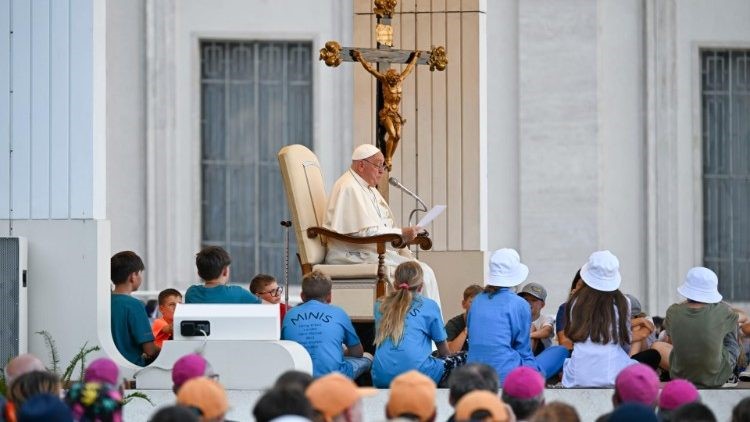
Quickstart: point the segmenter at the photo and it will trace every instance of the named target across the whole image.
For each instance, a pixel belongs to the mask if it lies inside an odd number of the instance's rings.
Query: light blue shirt
[[[467,317],[469,348],[467,359],[467,363],[484,363],[494,368],[502,383],[509,372],[519,366],[529,366],[543,373],[542,369],[537,363],[531,350],[530,343],[531,312],[528,302],[508,288],[502,288],[492,296],[487,293],[482,293],[474,298]]]
[[[219,285],[212,287],[206,287],[202,285],[193,285],[186,290],[185,299],[185,304],[260,304],[261,300],[253,294],[239,286],[233,285]]]
[[[419,294],[415,294],[405,318],[403,336],[400,342],[395,345],[389,337],[378,346],[375,353],[372,369],[372,375],[373,383],[376,387],[385,388],[389,386],[393,378],[410,370],[418,370],[438,383],[444,375],[444,360],[431,357],[432,347],[432,341],[438,343],[446,341],[447,337],[441,313],[436,302]],[[380,302],[375,302],[375,327],[377,333],[382,315],[380,308]]]
[[[310,300],[304,303],[292,308],[287,312],[282,325],[281,340],[290,340],[300,343],[310,354],[313,364],[313,377],[319,377],[335,371],[340,372],[349,377],[353,377],[353,366],[344,360],[342,344],[351,347],[361,344],[350,319],[343,309],[315,300]]]

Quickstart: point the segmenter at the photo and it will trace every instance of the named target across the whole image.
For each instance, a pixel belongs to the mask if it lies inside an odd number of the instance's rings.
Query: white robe
[[[401,228],[395,227],[393,215],[386,201],[376,188],[368,186],[367,182],[350,169],[337,180],[328,199],[328,205],[324,223],[324,227],[340,233],[356,236],[368,236],[391,233],[401,234]],[[360,245],[328,239],[328,247],[325,263],[333,264],[378,263],[378,256],[375,245]],[[395,267],[404,262],[415,260],[408,248],[396,249],[387,244],[385,263],[388,267],[389,277],[392,281]],[[424,274],[423,295],[434,300],[440,306],[439,290],[434,272],[428,265],[418,261]]]

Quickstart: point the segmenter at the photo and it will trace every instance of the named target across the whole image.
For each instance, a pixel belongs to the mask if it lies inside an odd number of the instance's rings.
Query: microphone
[[[400,189],[402,191],[410,196],[416,200],[424,208],[424,212],[428,210],[428,208],[424,202],[418,196],[403,185],[398,179],[394,177],[390,177],[388,180],[389,184]]]

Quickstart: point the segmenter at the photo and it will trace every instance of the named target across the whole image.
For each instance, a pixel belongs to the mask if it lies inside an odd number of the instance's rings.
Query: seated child
[[[381,388],[387,388],[395,377],[410,370],[417,370],[430,378],[437,384],[448,378],[452,369],[465,363],[465,354],[450,356],[446,340],[446,334],[440,310],[436,302],[422,295],[423,279],[422,269],[418,262],[408,261],[396,267],[392,291],[384,298],[375,303],[375,340],[376,350],[371,373],[374,386]],[[431,356],[433,340],[436,345],[439,358]]]
[[[283,288],[278,285],[277,281],[273,276],[265,274],[257,274],[251,281],[249,288],[250,291],[265,303],[274,304],[279,304],[280,316],[280,321],[283,323],[284,318],[288,308],[287,304],[281,302],[281,296],[283,292]]]
[[[239,286],[227,285],[230,273],[231,257],[222,247],[210,246],[201,250],[196,256],[196,265],[199,277],[204,281],[203,285],[194,285],[189,287],[185,295],[185,304],[217,304],[221,303],[234,304],[257,304],[261,303],[260,299],[248,291]]]
[[[154,338],[144,304],[139,300],[131,296],[132,292],[136,291],[142,283],[143,279],[142,273],[145,268],[141,258],[132,251],[122,251],[111,257],[111,280],[114,286],[111,296],[111,327],[112,337],[118,350],[127,360],[136,365],[145,366],[147,361],[153,360],[158,354],[158,350],[154,343]]]
[[[295,341],[301,344],[310,354],[313,364],[313,377],[319,377],[337,371],[353,379],[358,377],[370,368],[372,360],[370,354],[364,355],[362,345],[349,317],[343,309],[330,304],[332,283],[330,277],[318,271],[314,271],[305,275],[303,279],[301,296],[303,303],[289,310],[282,324],[281,339]],[[347,348],[345,352],[342,348],[342,343]]]
[[[718,278],[714,272],[705,267],[693,267],[688,273],[678,292],[688,301],[672,305],[668,308],[663,325],[671,344],[664,342],[656,342],[652,347],[662,353],[662,367],[669,370],[672,379],[687,379],[697,386],[708,387],[720,387],[732,377],[740,350],[738,339],[738,314],[728,305],[722,301],[722,296],[718,291]]]
[[[182,294],[176,289],[169,288],[162,291],[158,296],[159,310],[162,316],[154,321],[152,325],[152,332],[155,338],[155,343],[158,348],[161,349],[164,341],[173,339],[173,320],[174,314],[177,304],[182,303]]]
[[[472,301],[477,294],[481,293],[483,288],[477,284],[472,284],[465,289],[463,293],[462,307],[464,312],[450,319],[445,326],[448,347],[451,353],[455,353],[468,350],[467,328],[466,323],[466,316],[470,308]]]
[[[532,282],[525,285],[518,295],[522,297],[528,302],[531,309],[532,317],[532,321],[530,335],[532,352],[536,356],[546,349],[552,346],[552,340],[554,337],[554,329],[555,321],[553,317],[541,314],[542,307],[544,308],[547,295],[547,291],[541,284]]]
[[[631,344],[630,355],[632,356],[644,350],[648,350],[656,339],[655,334],[655,326],[652,319],[643,312],[640,302],[636,297],[630,294],[625,294],[630,303],[631,329]]]
[[[566,317],[567,301],[561,304],[558,308],[555,320],[555,330],[558,342],[558,344],[565,347],[569,350],[572,350],[573,346],[573,342],[565,336]],[[574,276],[569,292],[568,301],[571,299],[574,294],[584,286],[584,282],[581,277],[579,269]]]

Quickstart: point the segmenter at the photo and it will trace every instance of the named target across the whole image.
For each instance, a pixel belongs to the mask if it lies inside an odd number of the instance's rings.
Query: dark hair
[[[520,399],[507,395],[503,389],[501,397],[503,401],[511,407],[517,419],[521,419],[525,420],[531,417],[532,414],[544,404],[544,393],[538,395],[538,396],[527,399]]]
[[[171,405],[173,406],[164,407],[153,414],[149,421],[150,422],[199,422],[200,418],[192,408],[179,405]]]
[[[564,331],[565,335],[573,342],[583,342],[590,337],[592,342],[600,344],[615,342],[623,346],[629,343],[630,333],[629,322],[626,317],[629,311],[627,299],[618,289],[611,292],[600,291],[585,285],[568,300],[565,312],[567,322]],[[592,318],[593,314],[597,318]]]
[[[268,285],[277,281],[273,276],[265,274],[258,274],[251,280],[250,284],[249,289],[252,293],[257,294]]]
[[[463,296],[463,300],[467,300],[476,296],[483,291],[483,287],[477,284],[473,284],[464,289]]]
[[[717,420],[714,414],[709,407],[702,403],[698,402],[691,402],[683,405],[674,410],[671,415],[671,420],[685,422],[716,422]]]
[[[746,397],[737,403],[733,409],[732,414],[732,422],[737,422],[750,421],[750,397]]]
[[[274,384],[274,388],[279,389],[297,389],[304,392],[314,379],[309,373],[295,370],[288,370],[279,376]]]
[[[209,246],[204,248],[198,253],[196,255],[196,265],[199,277],[205,281],[213,280],[219,278],[223,270],[231,264],[231,257],[223,248],[216,246]]]
[[[473,391],[489,391],[493,393],[497,393],[499,386],[499,380],[496,371],[491,367],[485,364],[479,363],[471,363],[460,367],[453,370],[448,380],[449,390],[449,402],[454,405],[465,395]]]
[[[159,293],[158,298],[158,303],[160,306],[164,304],[169,297],[176,296],[182,298],[182,294],[177,290],[172,288],[167,288]]]
[[[483,290],[483,293],[486,293],[489,297],[490,298],[494,297],[494,295],[498,293],[502,288],[498,286],[488,285],[486,285]]]
[[[139,256],[135,252],[129,251],[121,251],[111,257],[111,281],[116,285],[124,283],[132,273],[136,273],[145,269],[143,262]]]
[[[566,403],[555,401],[547,404],[539,408],[532,416],[530,420],[532,422],[580,422],[580,416],[574,407]]]
[[[582,278],[580,274],[580,268],[575,274],[571,283],[571,285],[569,291],[569,295],[572,294],[572,293],[579,281],[585,283]]]
[[[302,293],[305,295],[304,300],[307,301],[315,299],[319,300],[323,300],[331,293],[332,283],[331,278],[325,274],[317,270],[303,275],[302,286]]]
[[[16,378],[7,389],[7,399],[13,403],[19,410],[26,400],[38,394],[48,393],[59,397],[61,387],[59,378],[56,374],[46,371],[33,371],[24,374]]]
[[[288,415],[298,415],[312,420],[314,415],[313,408],[311,404],[303,392],[297,389],[281,389],[273,388],[265,393],[256,403],[253,409],[253,416],[257,422],[267,422],[278,417]]]

